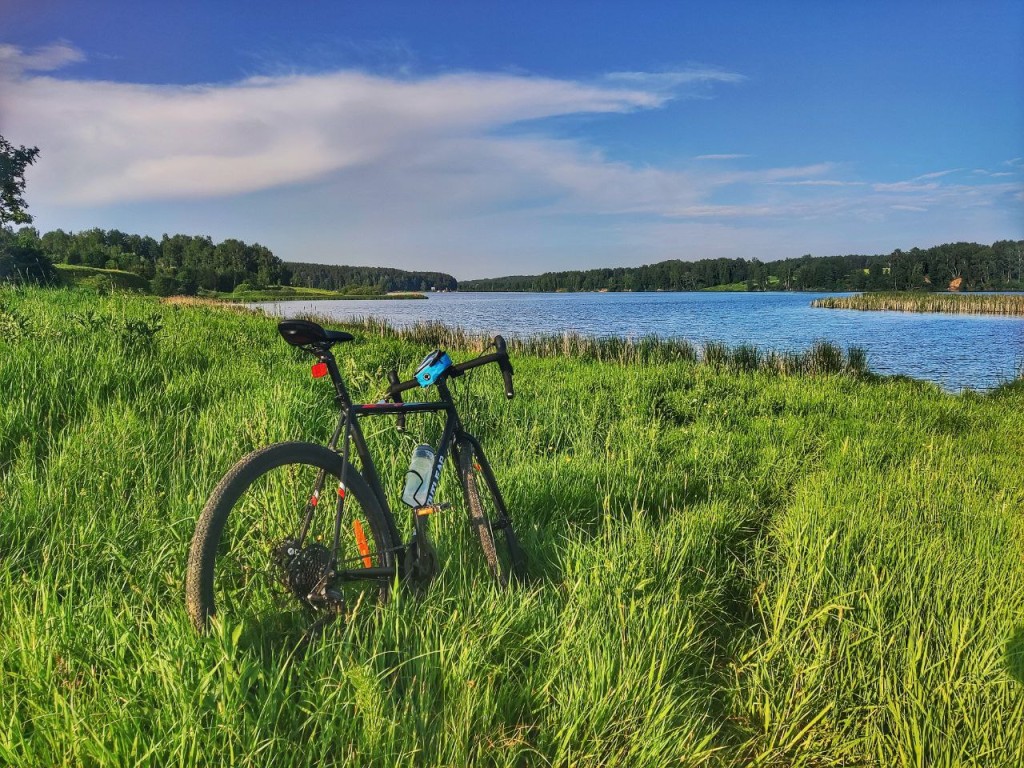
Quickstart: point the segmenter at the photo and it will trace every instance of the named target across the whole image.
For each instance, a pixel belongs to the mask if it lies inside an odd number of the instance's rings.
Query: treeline
[[[765,263],[757,259],[707,259],[693,262],[674,260],[633,268],[613,268],[545,273],[531,276],[514,276],[464,281],[459,286],[462,291],[691,291],[726,286],[753,291],[780,290],[869,290],[946,290],[953,286],[962,290],[1003,290],[1024,288],[1024,241],[1003,240],[986,246],[975,243],[946,244],[926,249],[897,250],[887,255],[805,256]]]
[[[34,228],[25,227],[8,235],[20,250],[22,262],[30,261],[26,257],[35,252],[36,273],[44,273],[47,263],[75,265],[132,272],[147,281],[152,292],[160,295],[195,294],[202,290],[213,292],[230,292],[242,284],[254,287],[288,283],[290,274],[283,262],[264,246],[231,239],[216,243],[209,236],[164,235],[159,241],[152,237],[96,228],[73,233],[59,229],[40,235]]]
[[[159,240],[152,237],[96,228],[74,233],[58,229],[41,235],[33,227],[24,227],[15,232],[0,227],[0,281],[24,279],[45,283],[56,279],[52,264],[64,264],[131,272],[145,280],[154,294],[162,295],[259,290],[272,286],[323,288],[350,293],[381,293],[398,290],[455,290],[458,286],[454,278],[447,274],[411,272],[377,267],[351,267],[284,262],[265,246],[229,239],[216,243],[209,236],[165,235]]]
[[[287,267],[291,271],[293,284],[313,288],[339,291],[353,285],[375,287],[380,294],[394,291],[456,291],[459,287],[459,282],[452,276],[444,273],[432,272],[415,272],[383,267],[364,267],[288,262]]]

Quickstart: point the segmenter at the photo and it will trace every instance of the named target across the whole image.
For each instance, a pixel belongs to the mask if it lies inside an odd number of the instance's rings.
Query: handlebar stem
[[[504,380],[506,397],[511,400],[514,396],[514,391],[512,379],[514,371],[508,356],[506,341],[499,335],[494,337],[492,344],[497,349],[495,353],[486,354],[462,363],[453,365],[444,372],[443,378],[439,378],[439,383],[445,378],[462,376],[465,372],[492,362],[498,363]],[[385,397],[401,403],[401,393],[419,387],[419,382],[414,378],[404,382],[398,382],[397,372],[391,371],[388,376],[389,386]]]

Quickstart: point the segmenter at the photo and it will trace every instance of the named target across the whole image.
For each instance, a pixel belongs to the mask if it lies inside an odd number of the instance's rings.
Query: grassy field
[[[54,765],[835,766],[1018,766],[1024,763],[1024,477],[1024,382],[1015,382],[987,395],[950,395],[927,383],[863,376],[854,365],[816,375],[663,353],[641,355],[543,347],[514,356],[518,397],[505,401],[497,371],[483,369],[457,383],[465,415],[491,455],[531,556],[531,583],[503,594],[489,584],[465,524],[452,476],[438,495],[459,505],[436,523],[445,571],[426,597],[405,595],[334,630],[303,656],[290,644],[252,641],[242,627],[228,625],[200,639],[184,614],[183,582],[188,546],[200,508],[221,474],[244,452],[281,439],[325,440],[334,421],[327,384],[308,375],[309,360],[280,341],[271,318],[214,307],[162,304],[153,298],[8,288],[0,299],[0,766]],[[367,331],[339,350],[340,367],[358,398],[377,398],[392,365],[407,375],[426,351],[423,329],[415,340]],[[396,497],[412,444],[440,430],[431,420],[401,437],[386,425],[368,432]]]
[[[891,292],[862,294],[849,297],[822,298],[811,301],[813,307],[836,309],[906,311],[911,312],[932,312],[1024,316],[1024,294],[950,293]]]
[[[704,292],[745,292],[749,290],[748,285],[745,281],[718,285],[706,288],[700,290]],[[777,290],[780,281],[778,277],[774,275],[769,275],[766,284],[768,290]]]
[[[85,266],[58,263],[54,265],[58,277],[63,284],[72,287],[78,286],[88,288],[108,287],[123,290],[137,291],[145,293],[149,293],[149,282],[144,278],[132,272],[114,269],[105,269]]]

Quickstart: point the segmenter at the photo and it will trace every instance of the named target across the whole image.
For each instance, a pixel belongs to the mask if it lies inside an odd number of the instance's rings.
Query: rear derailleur
[[[273,548],[270,556],[277,567],[279,580],[297,599],[314,610],[339,614],[344,612],[345,605],[343,595],[333,587],[335,574],[331,566],[332,557],[330,551],[320,543],[314,542],[303,548],[293,540],[286,539]]]

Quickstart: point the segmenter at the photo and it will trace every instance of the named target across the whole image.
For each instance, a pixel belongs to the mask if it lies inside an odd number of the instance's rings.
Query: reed
[[[727,369],[736,372],[759,372],[778,375],[869,375],[865,350],[856,346],[844,350],[827,342],[817,342],[809,350],[783,353],[759,350],[755,345],[744,344],[733,347],[716,341],[703,342],[700,351],[689,340],[648,336],[638,338],[608,337],[589,337],[574,333],[507,338],[508,348],[514,353],[543,358],[572,358],[585,361],[612,362],[623,365],[644,365],[683,362]],[[335,327],[444,349],[465,349],[482,352],[490,341],[489,336],[468,332],[461,328],[434,322],[420,322],[399,329],[381,318],[371,317],[342,321],[312,317]]]
[[[1024,316],[1024,294],[940,293],[902,292],[898,293],[877,293],[861,294],[849,297],[829,297],[816,299],[811,302],[811,307],[878,311],[930,312],[1016,316]]]

